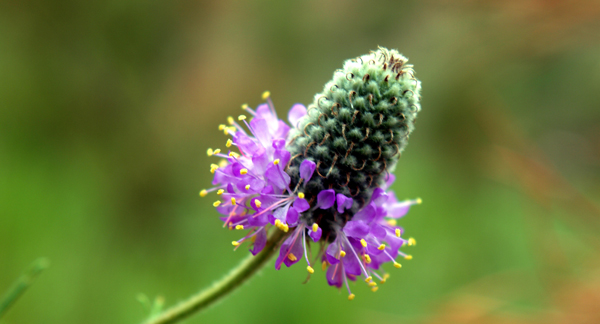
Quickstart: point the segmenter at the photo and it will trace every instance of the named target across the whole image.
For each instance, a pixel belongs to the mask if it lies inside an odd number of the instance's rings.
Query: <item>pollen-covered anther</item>
[[[296,261],[297,259],[297,258],[293,253],[289,253],[287,257],[290,261]]]
[[[244,168],[240,170],[240,174],[243,175],[247,174],[248,173],[248,169]]]
[[[397,225],[397,221],[395,219],[391,219],[386,222],[391,226],[395,226]]]
[[[214,207],[218,207],[221,203],[221,201],[215,201],[213,204]]]
[[[312,231],[314,232],[318,232],[317,231],[319,227],[317,223],[313,223],[312,227]]]
[[[371,277],[373,276],[367,276],[369,277],[365,278],[365,282],[367,283],[371,282],[373,278]]]
[[[411,238],[408,239],[408,245],[411,246],[416,245],[416,241],[415,239],[411,237]]]
[[[328,263],[325,259],[322,263],[322,270],[325,271],[327,269]]]
[[[230,199],[232,205],[236,205],[236,198],[232,197],[231,200]]]
[[[228,139],[226,143],[226,147],[231,147],[233,145],[233,141],[230,139]]]
[[[382,279],[380,281],[381,284],[384,284],[386,282],[390,275],[386,273],[387,274],[384,274]]]
[[[366,263],[369,264],[370,264],[372,260],[371,259],[369,255],[368,254],[364,254],[364,258]]]
[[[301,193],[298,193],[298,197],[301,199],[304,199],[305,198],[305,194],[303,192],[299,192]]]
[[[201,190],[199,194],[201,196],[199,197],[204,197],[208,194],[207,190],[203,189],[204,190]]]
[[[214,153],[214,152],[212,148],[208,148],[210,149],[207,149],[207,154],[209,157],[215,154]]]
[[[394,267],[399,269],[400,267],[401,269],[402,265],[396,262],[394,262]]]
[[[232,245],[237,247],[238,245],[239,247],[240,243],[236,241],[232,241]]]
[[[270,97],[270,91],[267,91],[263,92],[261,97],[262,97],[263,100],[265,100]]]
[[[342,250],[341,252],[340,250],[340,257],[345,257],[346,256],[346,252]]]
[[[238,153],[234,152],[229,152],[228,156],[232,157],[237,158],[240,156]]]
[[[241,107],[243,110],[247,110],[249,108],[248,104],[242,104]]]
[[[386,246],[385,244],[381,244],[378,248],[378,250],[384,250]]]
[[[371,290],[373,292],[375,292],[380,288],[376,286],[374,287],[372,287]]]
[[[237,230],[243,230],[244,228],[244,226],[242,225],[236,225],[235,228]]]
[[[350,294],[348,297],[348,301],[349,299],[350,301],[354,299],[355,297],[355,295],[354,294]]]
[[[246,116],[244,115],[239,115],[238,118],[239,121],[242,121],[246,119]]]
[[[227,119],[228,123],[231,125],[235,124],[234,123],[234,121],[233,117],[229,116]]]
[[[217,195],[222,195],[224,193],[224,189],[220,189],[217,191]]]
[[[257,199],[255,199],[255,204],[257,208],[261,208],[262,204],[261,201],[260,201]],[[277,221],[281,222],[280,220],[276,220],[275,224],[277,227]]]
[[[210,171],[211,173],[215,173],[216,170],[219,169],[219,166],[215,164],[211,164],[211,168]]]
[[[377,286],[377,283],[373,281],[368,284],[370,287],[374,287]]]
[[[249,190],[250,189],[250,185],[249,184],[244,187],[246,189],[244,190]]]
[[[367,242],[363,239],[361,239],[360,242],[363,247],[367,247]]]
[[[307,266],[307,271],[312,274],[314,273],[314,269],[310,266]]]
[[[407,260],[411,260],[413,258],[412,255],[407,255],[403,257]]]
[[[224,124],[220,124],[218,127],[219,130],[222,131],[226,129],[228,127]]]
[[[275,159],[273,162],[274,165],[278,165],[280,163],[280,159]]]
[[[221,151],[220,149],[216,149],[213,151],[213,155],[219,154]]]
[[[400,237],[401,235],[401,230],[400,229],[396,229],[395,232],[396,237]]]
[[[417,204],[422,204],[422,199],[421,198],[417,198],[416,201]]]

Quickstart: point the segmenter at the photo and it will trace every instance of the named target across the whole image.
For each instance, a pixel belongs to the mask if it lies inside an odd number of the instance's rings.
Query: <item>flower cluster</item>
[[[393,193],[386,190],[395,178],[388,174],[388,180],[384,186],[375,189],[370,201],[341,227],[337,223],[327,224],[332,230],[324,238],[322,228],[315,222],[310,224],[300,215],[309,210],[334,208],[341,216],[354,205],[353,199],[331,189],[323,190],[316,194],[316,202],[310,203],[305,199],[304,187],[315,175],[316,163],[307,159],[301,161],[299,171],[301,180],[294,188],[290,188],[290,177],[286,172],[291,154],[285,147],[290,126],[278,118],[268,92],[262,96],[267,101],[254,110],[245,105],[241,107],[252,116],[251,120],[241,114],[236,122],[232,117],[227,118],[229,125],[220,125],[219,129],[231,137],[225,145],[229,148],[236,147],[239,153],[230,150],[226,155],[219,149],[208,149],[208,155],[222,158],[221,164],[211,164],[211,171],[214,175],[213,187],[199,192],[202,197],[214,191],[221,197],[212,205],[224,216],[220,218],[227,228],[241,230],[249,230],[248,234],[231,244],[237,248],[245,241],[250,241],[252,246],[250,252],[256,255],[265,247],[269,227],[273,226],[285,232],[291,231],[281,246],[279,255],[275,263],[276,270],[284,264],[288,267],[305,258],[308,273],[314,273],[313,263],[319,258],[330,285],[340,287],[345,284],[348,289],[349,299],[354,299],[347,282],[362,275],[373,291],[378,289],[373,277],[378,278],[383,284],[389,275],[381,272],[380,266],[386,262],[392,262],[397,269],[401,265],[395,261],[399,255],[408,260],[412,257],[399,251],[400,246],[416,244],[414,239],[403,239],[404,230],[396,225],[396,219],[405,215],[412,204],[420,203],[420,199],[398,202]],[[306,246],[309,237],[315,242],[324,241],[330,245],[311,262],[309,257],[310,245]],[[288,114],[289,123],[293,126],[308,113],[302,104],[295,104]]]

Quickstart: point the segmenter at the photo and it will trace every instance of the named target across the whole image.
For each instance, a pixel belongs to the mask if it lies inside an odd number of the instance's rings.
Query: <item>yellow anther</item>
[[[386,222],[391,226],[395,226],[397,225],[397,221],[395,219],[391,219]]]
[[[253,243],[255,242],[257,237],[256,236],[255,234],[254,236],[253,236],[250,238]]]
[[[387,273],[383,275],[383,279],[386,280],[391,276]]]
[[[280,227],[282,222],[280,221],[282,220],[276,219],[274,225],[279,228]]]
[[[401,233],[400,229],[396,229],[395,231],[395,235],[398,237],[402,236],[401,235]]]
[[[273,162],[274,165],[278,165],[280,163],[280,159],[275,159]]]
[[[241,107],[243,110],[247,110],[248,108],[248,104],[242,104]]]
[[[215,201],[213,204],[214,207],[218,207],[221,203],[221,201]]]
[[[394,267],[399,269],[400,267],[401,269],[402,265],[396,262],[394,262]]]
[[[370,282],[369,285],[370,287],[374,287],[377,286],[377,283],[373,281],[374,282]]]
[[[228,161],[225,159],[221,159],[219,162],[219,167],[222,168],[226,167],[228,165]]]
[[[296,261],[297,259],[297,258],[293,253],[289,253],[288,256],[287,256],[290,261]]]
[[[326,270],[328,265],[327,261],[323,261],[322,264],[322,270],[324,271]]]
[[[246,119],[246,116],[244,115],[239,115],[238,118],[239,121],[242,121]]]
[[[417,198],[416,201],[417,204],[422,204],[422,199],[421,198]]]
[[[411,237],[411,238],[408,239],[408,245],[411,246],[416,245],[416,241],[415,239]]]
[[[368,276],[370,277],[365,278],[365,282],[368,283],[372,281],[372,276]]]
[[[249,184],[245,186],[245,190],[249,190],[250,189],[250,185]]]
[[[242,225],[236,225],[235,228],[237,230],[243,230],[244,228],[244,226]]]
[[[265,100],[270,97],[270,91],[265,91],[264,93],[263,91],[262,98],[264,100]]]
[[[210,147],[207,151],[207,155],[210,156],[211,156],[215,153],[214,152]]]
[[[219,149],[215,149],[213,152],[214,155],[218,154],[222,151]]]
[[[224,124],[220,124],[218,127],[218,129],[222,131],[226,129],[227,126]]]
[[[245,168],[244,168],[240,170],[240,174],[243,175],[244,175],[248,173],[248,170]]]
[[[375,287],[371,288],[372,293],[373,292],[376,292],[379,288],[380,287]]]
[[[386,279],[384,278],[380,280],[380,283],[383,284],[386,282]]]
[[[342,250],[341,252],[340,250],[340,257],[345,257],[346,253],[346,252]]]
[[[236,198],[232,197],[231,199],[231,203],[232,205],[236,205]]]
[[[261,201],[260,201],[257,199],[255,199],[255,204],[257,208],[260,208],[262,205]],[[277,221],[279,221],[280,224],[282,222],[278,220],[276,220],[275,225],[277,225]]]
[[[364,255],[365,261],[368,265],[369,264],[371,263],[371,259],[369,255],[367,254]]]
[[[230,125],[233,125],[234,124],[234,120],[233,117],[229,116],[228,115],[227,120]]]
[[[367,242],[363,239],[361,239],[360,242],[363,247],[367,247]]]
[[[312,231],[315,232],[317,232],[319,227],[317,223],[313,223],[312,227]]]
[[[307,266],[307,271],[312,274],[314,273],[314,269],[310,266]]]
[[[232,241],[232,245],[237,247],[238,245],[239,247],[240,243],[236,241]]]
[[[378,250],[384,250],[386,246],[385,244],[381,244],[378,248]]]
[[[350,301],[354,299],[355,297],[355,295],[354,294],[350,294],[348,297],[348,301],[349,299]]]
[[[211,173],[215,173],[215,172],[219,167],[219,166],[215,164],[211,164],[211,170],[210,168]]]
[[[238,158],[240,155],[238,153],[234,152],[229,152],[228,156],[231,157]]]
[[[282,230],[287,233],[289,230],[289,226],[288,224],[284,224],[282,227]]]
[[[406,255],[404,258],[407,260],[411,260],[413,258],[412,255]]]
[[[234,142],[230,139],[228,139],[226,143],[226,147],[231,147],[233,143]]]
[[[199,197],[204,197],[208,194],[207,190],[203,190],[205,189],[201,190],[199,194],[201,196]]]
[[[298,197],[301,199],[304,199],[305,195],[303,192],[299,192],[301,193],[298,193]]]
[[[222,195],[224,193],[224,189],[220,189],[217,191],[217,195]]]

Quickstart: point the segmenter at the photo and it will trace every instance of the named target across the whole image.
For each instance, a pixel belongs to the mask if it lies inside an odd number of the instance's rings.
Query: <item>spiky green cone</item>
[[[407,64],[407,59],[395,50],[389,50],[380,47],[378,50],[345,62],[342,70],[334,72],[333,79],[326,84],[322,92],[316,95],[314,101],[308,108],[308,113],[290,133],[288,149],[293,156],[287,171],[291,178],[292,189],[299,181],[299,165],[305,158],[317,163],[317,172],[305,187],[305,195],[308,200],[314,200],[321,190],[332,189],[354,199],[354,207],[343,215],[338,215],[334,208],[327,210],[316,209],[306,212],[303,216],[308,224],[316,222],[328,233],[333,221],[342,226],[369,200],[374,189],[384,183],[389,174],[393,171],[413,129],[417,113],[420,109],[419,98],[420,82],[415,78],[412,65]]]

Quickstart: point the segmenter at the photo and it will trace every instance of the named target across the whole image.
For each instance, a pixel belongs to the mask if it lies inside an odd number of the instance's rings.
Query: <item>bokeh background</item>
[[[423,86],[422,111],[408,147],[398,165],[394,188],[401,198],[422,197],[424,204],[414,207],[401,223],[419,244],[410,249],[415,258],[399,270],[390,267],[391,279],[374,294],[360,282],[352,286],[356,299],[349,303],[344,292],[328,287],[320,268],[307,285],[305,268],[298,266],[276,272],[271,264],[235,294],[187,323],[599,323],[600,319],[600,2],[588,0],[558,1],[527,0],[293,1],[186,1],[62,1],[0,1],[0,292],[4,291],[32,261],[43,255],[52,264],[3,318],[0,323],[138,323],[150,312],[136,298],[141,292],[151,299],[161,295],[169,306],[219,278],[247,255],[243,248],[233,253],[230,242],[240,234],[222,229],[210,197],[198,198],[198,191],[210,185],[208,147],[224,147],[226,138],[216,128],[230,115],[239,115],[242,102],[256,107],[264,90],[269,90],[280,115],[297,102],[308,104],[345,59],[364,54],[380,45],[398,49],[413,63]]]

